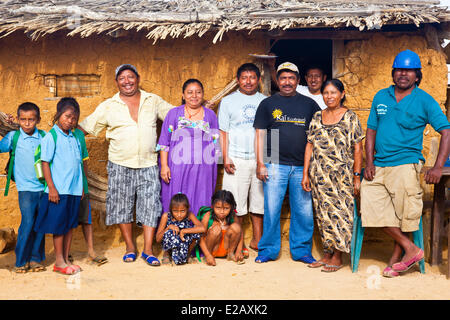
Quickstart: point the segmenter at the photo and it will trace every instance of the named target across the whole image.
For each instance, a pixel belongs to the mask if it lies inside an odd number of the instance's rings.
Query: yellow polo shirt
[[[169,110],[174,107],[157,95],[140,90],[141,94],[140,103],[138,114],[138,123],[132,119],[127,105],[120,98],[119,93],[99,104],[94,112],[82,121],[80,125],[84,130],[90,134],[97,136],[106,127],[106,138],[109,142],[108,157],[109,161],[119,165],[131,168],[143,168],[157,165],[157,154],[155,150],[157,138],[156,127],[157,117],[163,121]]]

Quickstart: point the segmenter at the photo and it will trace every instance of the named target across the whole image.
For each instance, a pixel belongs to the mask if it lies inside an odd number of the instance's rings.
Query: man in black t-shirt
[[[301,184],[303,173],[304,152],[306,144],[306,137],[310,122],[315,112],[322,110],[314,100],[295,91],[299,81],[299,70],[293,63],[285,62],[277,68],[277,83],[281,91],[263,100],[258,107],[253,125],[256,130],[256,138],[257,177],[263,181],[264,195],[264,206],[263,235],[258,244],[259,252],[255,262],[261,263],[274,260],[278,257],[281,245],[280,224],[280,217],[282,205],[288,186],[291,216],[290,214],[290,223],[289,240],[292,259],[308,263],[316,262],[311,254],[313,227],[313,213],[312,202],[310,193],[303,190]],[[265,157],[264,149],[268,150]]]

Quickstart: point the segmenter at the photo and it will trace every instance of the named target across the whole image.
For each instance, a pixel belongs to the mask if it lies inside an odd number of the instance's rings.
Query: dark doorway
[[[286,40],[271,40],[271,50],[277,57],[275,67],[284,62],[288,61],[296,64],[300,71],[301,85],[306,85],[306,82],[304,78],[305,74],[305,69],[310,65],[320,66],[324,71],[327,76],[327,79],[331,79],[332,75],[332,40],[300,39],[290,39]],[[278,91],[278,89],[272,87],[272,92],[274,90]]]

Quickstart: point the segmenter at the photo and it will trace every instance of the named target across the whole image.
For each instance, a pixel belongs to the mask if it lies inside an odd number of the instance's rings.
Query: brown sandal
[[[37,262],[30,262],[29,267],[29,271],[32,272],[39,272],[46,271],[46,267],[41,264]]]

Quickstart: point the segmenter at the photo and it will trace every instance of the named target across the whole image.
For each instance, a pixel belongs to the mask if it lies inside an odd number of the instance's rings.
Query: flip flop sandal
[[[123,262],[128,263],[134,262],[135,261],[137,256],[136,257],[136,253],[132,252],[130,253],[128,253],[123,256]],[[131,259],[132,260],[127,260],[127,259]]]
[[[97,264],[97,266],[100,266],[108,262],[108,259],[106,257],[102,256],[97,256],[94,258],[90,258],[90,261],[95,264]]]
[[[246,248],[245,247],[242,251],[242,253],[244,257],[244,259],[248,259],[249,257],[249,250]]]
[[[46,271],[46,267],[41,264],[36,262],[33,262],[29,264],[29,271],[34,272],[39,272]]]
[[[326,263],[322,261],[317,261],[312,263],[311,263],[307,265],[310,268],[319,268],[325,265],[326,265]]]
[[[418,253],[411,259],[405,262],[402,262],[396,263],[392,265],[392,269],[397,272],[404,272],[408,270],[413,267],[413,266],[424,258],[424,252],[421,248]]]
[[[344,266],[343,264],[338,266],[339,265],[331,265],[325,264],[324,268],[320,271],[324,272],[329,273],[335,272],[342,268]],[[326,268],[334,268],[330,270],[325,269]]]
[[[23,274],[28,272],[28,268],[26,266],[23,266],[19,267],[14,267],[13,271],[16,273]]]
[[[55,265],[54,264],[53,271],[64,275],[72,275],[77,273],[81,270],[74,268],[74,265],[69,265],[64,268],[60,267],[58,267]]]
[[[383,271],[383,276],[385,277],[392,278],[396,277],[400,275],[399,273],[393,270],[391,266],[386,267]]]
[[[161,265],[160,261],[154,256],[152,255],[148,255],[144,253],[142,253],[141,256],[141,258],[145,260],[147,264],[154,267],[159,266]]]

